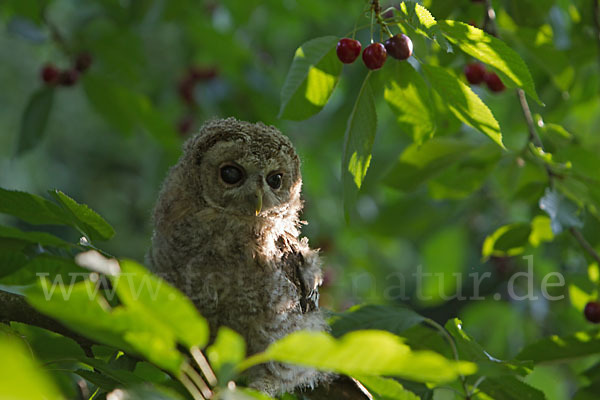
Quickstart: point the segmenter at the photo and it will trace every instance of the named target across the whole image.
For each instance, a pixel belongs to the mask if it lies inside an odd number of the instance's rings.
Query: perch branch
[[[600,256],[589,242],[585,238],[580,231],[573,227],[569,228],[569,230],[572,235],[578,242],[585,251],[600,265]]]
[[[91,346],[96,343],[74,332],[58,322],[40,313],[27,303],[23,296],[3,291],[0,290],[0,321],[13,321],[35,326],[57,333],[75,340],[81,346],[88,357],[93,357]]]

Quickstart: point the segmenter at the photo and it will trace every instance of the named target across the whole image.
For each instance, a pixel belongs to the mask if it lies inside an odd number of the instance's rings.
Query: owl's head
[[[301,180],[299,159],[290,140],[274,127],[258,123],[254,124],[230,118],[210,121],[203,126],[198,134],[188,140],[184,147],[184,154],[179,164],[185,165],[186,186],[202,200],[204,206],[233,215],[253,217],[281,216],[292,213],[296,214],[300,206],[300,194]]]

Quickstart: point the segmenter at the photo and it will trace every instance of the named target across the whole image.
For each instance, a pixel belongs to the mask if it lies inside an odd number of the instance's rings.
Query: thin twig
[[[543,144],[536,130],[532,115],[524,92],[521,88],[517,90],[520,103],[527,125],[529,132],[529,141],[534,145],[544,150]],[[569,231],[589,255],[600,264],[600,256],[589,242],[585,238],[580,231],[572,226]],[[495,14],[490,0],[485,0],[486,10],[486,24],[485,28],[487,32],[496,36],[498,31],[495,22]],[[599,45],[599,61],[600,59],[600,0],[593,0],[594,6],[594,12],[593,17],[596,28],[598,47]],[[546,161],[544,161],[544,165],[548,178],[550,187],[554,187],[554,179],[555,175]]]
[[[217,380],[216,376],[202,352],[198,347],[195,346],[190,349],[190,352],[209,384],[213,387],[217,385]]]
[[[203,396],[207,399],[210,399],[212,396],[212,391],[206,383],[193,367],[186,363],[184,363],[183,368],[183,373],[190,378],[196,387],[201,391]]]
[[[206,399],[190,379],[187,375],[183,374],[178,378],[178,379],[192,396],[194,400],[206,400]]]
[[[447,331],[444,327],[435,321],[429,318],[425,318],[423,321],[433,327],[441,333],[448,342],[452,350],[455,361],[460,361],[458,351],[454,339]],[[468,396],[469,391],[468,390],[465,376],[463,374],[459,374],[464,393],[465,396]]]
[[[575,238],[579,243],[584,250],[587,251],[590,256],[600,265],[600,256],[592,246],[585,238],[580,231],[574,227],[570,227],[569,231]]]

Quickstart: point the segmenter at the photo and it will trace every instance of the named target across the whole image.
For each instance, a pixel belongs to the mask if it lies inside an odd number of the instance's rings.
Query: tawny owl
[[[197,134],[185,143],[184,152],[177,164],[171,169],[163,185],[154,213],[155,228],[148,259],[156,272],[186,293],[209,321],[213,335],[218,326],[225,325],[242,334],[246,340],[249,354],[260,352],[277,339],[297,330],[327,330],[327,325],[318,307],[318,288],[321,282],[321,264],[317,251],[310,249],[307,240],[299,237],[299,213],[302,207],[300,163],[291,141],[275,128],[261,123],[252,124],[229,118],[206,123]],[[275,363],[257,366],[249,372],[250,386],[272,395],[303,387],[312,387],[329,379],[328,375],[314,370]]]

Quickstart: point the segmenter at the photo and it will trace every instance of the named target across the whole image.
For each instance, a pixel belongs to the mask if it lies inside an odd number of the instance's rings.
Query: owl
[[[209,322],[213,336],[219,326],[227,326],[241,334],[246,339],[248,354],[260,353],[270,344],[290,333],[300,330],[325,331],[328,327],[318,306],[318,288],[322,281],[321,262],[317,251],[310,248],[306,238],[300,238],[301,184],[300,161],[290,140],[275,128],[261,123],[249,123],[230,118],[210,121],[185,143],[183,154],[164,181],[154,212],[154,231],[148,260],[157,274],[173,284],[190,297],[201,313]],[[247,373],[250,386],[271,395],[319,385],[331,379],[330,375],[310,369],[277,363],[255,366]]]

